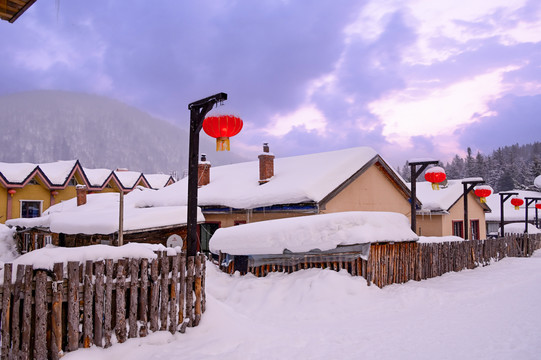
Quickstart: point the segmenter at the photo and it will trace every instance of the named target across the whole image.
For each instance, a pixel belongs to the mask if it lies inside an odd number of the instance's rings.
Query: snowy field
[[[142,339],[133,339],[105,350],[95,347],[66,354],[65,359],[290,359],[541,359],[541,251],[530,258],[508,258],[486,267],[463,271],[424,281],[390,286],[380,289],[374,286],[368,287],[362,278],[352,277],[345,272],[314,269],[300,271],[290,275],[276,274],[263,278],[232,276],[220,273],[210,262],[207,267],[207,309],[198,328],[188,328],[186,334],[156,333]]]

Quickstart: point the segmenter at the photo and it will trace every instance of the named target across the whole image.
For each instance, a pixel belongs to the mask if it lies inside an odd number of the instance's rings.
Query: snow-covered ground
[[[63,359],[263,359],[473,359],[541,359],[541,311],[541,251],[530,258],[509,258],[485,267],[453,273],[429,280],[379,288],[370,286],[360,277],[352,277],[345,272],[315,269],[305,270],[292,274],[275,274],[262,278],[222,274],[210,262],[207,267],[207,309],[198,327],[188,329],[186,334],[155,333],[145,338],[132,339],[123,344],[115,344],[107,350],[95,347],[67,354]]]

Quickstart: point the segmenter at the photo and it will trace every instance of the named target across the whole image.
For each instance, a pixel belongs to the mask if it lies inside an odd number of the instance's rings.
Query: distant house
[[[416,183],[417,193],[417,198],[421,201],[422,205],[421,209],[417,211],[417,234],[424,236],[447,236],[452,235],[464,238],[464,210],[463,187],[462,180],[448,180],[447,185],[440,185],[440,190],[433,190],[431,182],[420,182]],[[468,230],[470,234],[470,239],[486,239],[486,218],[485,214],[490,212],[491,208],[485,203],[480,202],[480,199],[471,191],[468,195]]]
[[[22,252],[34,250],[50,244],[69,247],[103,244],[118,245],[119,233],[119,193],[83,194],[83,198],[71,199],[55,205],[48,209],[42,216],[33,218],[19,218],[6,221],[6,225],[16,227],[19,246]],[[169,247],[173,246],[185,246],[187,213],[186,206],[173,206],[137,207],[137,198],[147,192],[156,192],[153,190],[140,188],[125,196],[123,223],[123,243],[134,242],[159,243]],[[199,210],[198,215],[198,221],[203,223],[204,217]]]
[[[39,164],[23,163],[0,163],[0,223],[13,218],[28,218],[40,216],[49,207],[59,202],[76,197],[75,185],[85,185],[88,192],[94,193],[107,192],[132,191],[135,187],[140,186],[157,189],[175,182],[171,176],[159,174],[146,174],[130,171],[114,171],[106,169],[93,169],[83,168],[77,160]]]
[[[500,205],[501,198],[499,194],[494,194],[487,198],[487,203],[493,211],[486,216],[487,224],[487,232],[490,234],[498,234],[500,229],[501,215]],[[520,233],[525,231],[526,209],[526,201],[517,211],[508,198],[508,200],[504,204],[504,225],[515,223],[522,223],[522,229]],[[518,197],[524,200],[526,197],[531,198],[541,198],[541,192],[520,190],[511,190],[507,192],[514,192],[518,193]],[[538,217],[541,216],[541,211],[536,211],[535,206],[535,202],[532,202],[528,209],[528,222],[533,225],[536,219],[536,212]],[[512,229],[517,229],[516,225],[515,227],[504,228],[506,233]],[[541,226],[541,224],[538,220],[538,225]]]
[[[267,145],[257,161],[214,167],[204,158],[199,165],[199,180],[198,203],[207,221],[201,227],[201,248],[208,251],[208,241],[216,229],[252,222],[314,214],[319,214],[349,211],[381,211],[401,213],[409,217],[410,211],[410,190],[402,179],[375,150],[368,147],[360,147],[322,153],[282,158],[275,158]],[[152,205],[154,201],[185,205],[187,201],[187,179],[185,178],[173,185],[158,191],[153,197],[146,199],[148,205]]]

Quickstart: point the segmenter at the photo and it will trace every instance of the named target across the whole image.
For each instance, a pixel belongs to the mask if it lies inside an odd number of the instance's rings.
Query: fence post
[[[38,270],[35,278],[36,283],[35,298],[35,313],[36,319],[34,345],[34,354],[33,358],[39,360],[45,360],[48,358],[47,349],[47,310],[46,293],[47,275],[44,270]]]
[[[84,305],[83,328],[83,347],[88,348],[92,346],[93,342],[93,294],[93,265],[92,260],[88,260],[85,264],[84,280],[83,284],[84,288],[83,298],[84,296]]]
[[[79,262],[74,262],[70,261],[68,264],[68,351],[74,351],[78,349],[79,343],[79,298],[78,294],[79,280]]]
[[[53,359],[57,359],[61,357],[62,351],[62,325],[63,281],[64,274],[63,270],[64,268],[63,263],[55,263],[53,266],[52,291],[52,302],[51,325],[52,330],[51,333],[52,337],[51,342],[51,355]]]
[[[94,342],[96,346],[101,347],[103,346],[103,330],[102,332],[104,313],[104,261],[98,261],[94,263],[95,283],[94,318]]]

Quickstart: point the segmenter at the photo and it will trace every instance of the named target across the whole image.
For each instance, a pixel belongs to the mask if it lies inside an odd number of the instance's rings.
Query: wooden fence
[[[363,276],[369,284],[373,283],[379,287],[397,283],[404,283],[410,280],[420,280],[439,276],[447,272],[464,270],[487,265],[492,261],[498,261],[505,257],[529,257],[536,250],[541,248],[541,234],[533,235],[521,235],[517,234],[495,239],[434,243],[403,242],[399,243],[379,243],[370,245],[370,257],[366,261],[359,257],[353,259],[345,260],[338,255],[331,261],[326,260],[315,255],[306,255],[303,261],[298,261],[294,264],[290,263],[289,259],[278,259],[273,263],[260,266],[253,266],[248,258],[247,271],[257,276],[264,276],[272,272],[292,272],[303,269],[316,268],[327,268],[338,271],[344,269],[354,276]],[[224,255],[220,254],[219,264],[222,271],[232,274],[235,270],[235,259],[226,263]]]
[[[197,326],[205,309],[205,256],[186,257],[185,253],[169,256],[159,251],[157,259],[121,259],[116,262],[110,259],[102,261],[69,262],[66,270],[61,262],[54,265],[53,271],[34,269],[29,265],[18,265],[13,284],[13,266],[9,263],[4,264],[4,282],[0,289],[1,319],[1,359],[58,359],[65,352],[94,345],[107,348],[116,341],[122,344],[127,338],[144,337],[149,333],[159,331],[184,332],[186,327]]]

